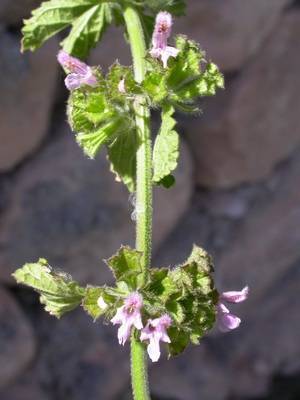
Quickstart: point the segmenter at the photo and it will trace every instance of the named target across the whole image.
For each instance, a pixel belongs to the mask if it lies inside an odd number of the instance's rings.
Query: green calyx
[[[197,101],[202,97],[215,95],[217,89],[224,87],[224,79],[218,68],[215,64],[206,61],[204,52],[200,48],[195,42],[188,39],[182,35],[176,36],[176,47],[179,51],[177,58],[170,58],[168,62],[168,68],[164,69],[159,61],[148,58],[149,65],[147,74],[143,83],[143,87],[149,98],[153,107],[162,107],[166,104],[172,105],[181,112],[198,112]]]
[[[118,180],[122,180],[131,192],[135,192],[136,170],[136,154],[139,147],[135,118],[134,104],[141,97],[153,108],[161,107],[161,126],[154,144],[152,165],[153,169],[153,183],[169,188],[175,183],[172,173],[176,168],[179,156],[179,136],[175,129],[176,122],[174,118],[175,109],[187,112],[193,112],[198,111],[197,102],[200,97],[214,95],[217,89],[223,87],[223,78],[215,64],[205,62],[203,53],[195,43],[179,35],[176,40],[176,45],[179,52],[178,56],[169,60],[169,67],[164,69],[159,61],[148,57],[148,69],[144,80],[140,85],[135,82],[132,69],[121,65],[117,63],[112,66],[105,78],[98,69],[93,70],[98,80],[98,86],[94,88],[85,86],[72,92],[69,99],[68,111],[70,126],[76,134],[76,139],[86,155],[94,159],[103,145],[107,145],[108,153],[108,158],[111,164],[111,171],[115,173]],[[120,91],[120,81],[122,81],[124,90]]]

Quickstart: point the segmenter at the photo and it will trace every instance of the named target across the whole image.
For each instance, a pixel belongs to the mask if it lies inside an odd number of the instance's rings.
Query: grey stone
[[[59,321],[43,312],[38,321],[38,329],[43,338],[38,358],[32,374],[36,376],[41,385],[49,395],[51,399],[63,400],[67,397],[73,400],[80,400],[84,398],[112,400],[116,398],[128,381],[130,372],[129,345],[119,346],[117,338],[117,327],[103,325],[103,321],[94,323],[82,310],[79,309],[67,315]]]
[[[34,357],[36,350],[36,345],[32,327],[14,299],[4,288],[0,288],[0,363],[2,367],[0,371],[0,388],[1,388],[8,384],[26,369]]]
[[[300,11],[294,11],[283,16],[277,29],[254,59],[249,64],[228,86],[227,90],[206,102],[204,109],[204,116],[195,122],[187,122],[186,126],[188,139],[192,147],[196,161],[196,177],[198,184],[214,187],[229,187],[246,182],[252,182],[267,178],[275,166],[281,161],[287,158],[300,143],[300,134],[297,110],[295,106],[299,101],[300,83],[297,78],[300,65],[300,58],[298,52],[298,39],[300,32]]]
[[[10,195],[10,206],[3,212],[0,237],[1,254],[0,259],[0,279],[11,283],[9,275],[17,267],[26,262],[33,261],[42,256],[48,259],[52,265],[64,269],[82,282],[103,283],[112,280],[111,273],[101,260],[109,257],[117,251],[121,244],[134,245],[134,223],[131,219],[132,208],[126,188],[121,184],[115,182],[114,177],[109,171],[109,165],[103,152],[97,160],[93,161],[86,158],[66,127],[61,129],[56,139],[20,171],[12,185],[12,191]],[[161,189],[155,193],[154,205],[157,210],[154,219],[154,251],[176,224],[188,206],[192,188],[191,165],[187,148],[185,148],[177,174],[177,185],[169,191]]]
[[[101,41],[91,52],[89,59],[89,63],[92,65],[100,65],[103,71],[107,72],[110,66],[118,60],[122,65],[131,65],[132,63],[130,49],[129,45],[126,40],[124,36],[124,29],[110,26],[104,35]]]
[[[19,1],[1,0],[0,5],[0,23],[6,25],[11,25],[15,26],[21,24],[24,18],[29,18],[32,10],[39,6],[42,0],[25,0]]]
[[[250,2],[242,2],[239,0],[228,0],[224,2],[220,0],[193,0],[188,2],[187,17],[175,21],[174,27],[177,32],[187,34],[190,38],[200,42],[200,44],[207,52],[208,58],[216,62],[223,71],[230,71],[239,69],[250,57],[254,55],[268,36],[272,34],[278,23],[282,10],[292,2],[291,0],[253,0]]]
[[[57,40],[51,40],[42,48],[34,54],[20,54],[20,47],[19,38],[9,33],[0,33],[0,67],[1,71],[0,84],[1,95],[0,102],[1,115],[0,126],[0,138],[1,142],[0,153],[0,172],[4,172],[13,168],[37,149],[47,132],[51,108],[54,98],[57,75],[56,53],[58,48]]]

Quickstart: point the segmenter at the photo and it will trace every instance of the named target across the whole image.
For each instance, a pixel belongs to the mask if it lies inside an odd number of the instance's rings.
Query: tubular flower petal
[[[246,286],[240,291],[233,291],[223,292],[221,296],[222,299],[228,302],[233,303],[237,303],[245,301],[247,298],[249,293],[249,289],[248,286]]]
[[[93,74],[91,67],[86,64],[78,59],[71,56],[62,49],[58,54],[57,59],[61,66],[69,72],[65,80],[66,87],[70,90],[74,90],[77,89],[83,85],[87,85],[93,87],[97,85],[97,78]]]
[[[240,318],[230,312],[228,308],[223,304],[222,300],[232,303],[237,303],[242,302],[246,300],[248,296],[249,290],[248,285],[240,291],[235,291],[223,292],[220,297],[220,300],[217,306],[217,323],[218,327],[221,332],[227,332],[234,329],[238,328],[241,322]]]
[[[143,305],[143,300],[141,295],[137,292],[133,292],[124,300],[124,305],[118,308],[116,314],[111,320],[114,325],[119,324],[121,325],[118,330],[118,336],[119,344],[124,345],[128,339],[130,335],[133,325],[136,329],[141,330],[143,327],[140,311]]]
[[[149,343],[147,347],[147,351],[150,358],[153,362],[157,362],[160,357],[160,341],[167,343],[171,342],[169,337],[167,333],[167,329],[171,326],[172,320],[168,314],[164,314],[159,318],[153,320],[149,319],[145,328],[143,328],[141,333],[140,340],[143,341],[149,340]]]
[[[154,30],[152,38],[152,48],[150,51],[151,56],[154,58],[160,58],[163,63],[164,68],[166,69],[169,57],[175,57],[179,54],[179,50],[173,47],[167,45],[167,41],[171,34],[172,20],[172,16],[167,12],[160,12],[157,16]]]

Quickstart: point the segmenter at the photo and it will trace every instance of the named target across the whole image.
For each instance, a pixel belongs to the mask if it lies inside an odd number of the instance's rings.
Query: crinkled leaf
[[[111,166],[111,171],[116,174],[116,180],[122,180],[127,187],[130,192],[134,192],[136,185],[136,153],[139,146],[138,141],[137,135],[135,129],[132,129],[122,133],[115,138],[108,146],[108,158],[110,162]]]
[[[62,43],[65,51],[77,57],[85,57],[88,55],[91,48],[95,47],[100,40],[108,25],[112,22],[110,4],[98,4],[90,8],[79,17],[76,19],[68,36]]]
[[[191,255],[187,258],[186,264],[196,263],[198,268],[208,273],[210,273],[214,271],[212,257],[202,248],[194,244],[193,247]]]
[[[134,79],[133,71],[131,67],[123,66],[116,62],[111,66],[107,75],[107,86],[109,87],[109,91],[108,95],[115,99],[124,99],[124,97],[130,96],[141,92],[137,84]],[[119,84],[121,80],[124,80],[125,93],[121,93],[119,90]]]
[[[13,275],[17,282],[30,287],[37,291],[40,295],[40,302],[45,305],[45,310],[51,314],[59,318],[65,313],[74,309],[81,303],[85,293],[85,289],[79,286],[77,282],[73,281],[70,276],[62,272],[55,271],[51,268],[46,260],[41,259],[36,263],[28,263],[16,271]]]
[[[217,89],[224,87],[224,80],[222,75],[215,64],[206,61],[204,53],[194,41],[189,40],[184,36],[177,36],[176,41],[176,47],[179,51],[177,57],[168,59],[168,68],[164,69],[159,60],[153,60],[149,55],[148,60],[149,67],[143,85],[144,92],[149,96],[153,106],[162,105],[165,103],[173,105],[182,112],[191,113],[199,112],[196,102],[198,98],[205,96],[210,96],[215,94]]]
[[[174,282],[170,277],[168,269],[164,268],[157,269],[153,268],[149,270],[148,278],[149,276],[149,281],[146,287],[146,291],[154,300],[159,299],[158,301],[164,303],[169,299],[172,294],[176,293],[177,288]]]
[[[176,168],[179,155],[179,136],[175,130],[173,129],[176,123],[175,119],[173,118],[174,108],[168,105],[163,108],[162,113],[162,122],[160,130],[158,135],[156,138],[153,151],[153,181],[158,183],[162,181],[165,177],[169,176],[172,171]]]
[[[176,59],[170,60],[170,67],[167,73],[167,84],[172,92],[171,97],[174,101],[183,102],[181,103],[193,101],[198,97],[209,96],[215,94],[217,88],[224,88],[224,82],[223,77],[216,65],[211,63],[206,63],[204,56],[204,54],[196,43],[182,36],[178,36],[176,39],[176,46],[180,51]]]
[[[97,88],[85,90],[84,88],[73,91],[70,96],[68,106],[68,112],[69,122],[73,131],[77,132],[76,139],[78,143],[82,148],[85,154],[92,158],[96,156],[102,145],[111,141],[118,135],[132,129],[132,121],[128,116],[125,110],[117,104],[111,102],[105,92],[103,85],[101,82]]]
[[[41,46],[45,41],[59,32],[70,26],[71,28],[69,35],[63,42],[65,50],[78,57],[85,57],[91,48],[95,46],[100,39],[107,25],[112,22],[112,16],[118,16],[121,12],[120,5],[114,1],[110,3],[94,0],[52,0],[44,1],[37,9],[32,12],[32,17],[24,21],[22,47],[23,50],[35,50]]]
[[[181,329],[171,326],[168,330],[168,334],[170,338],[171,342],[168,346],[169,354],[171,356],[175,356],[183,352],[189,343],[190,339],[190,334],[185,331]]]
[[[185,312],[184,308],[181,303],[176,300],[169,300],[166,304],[166,308],[168,312],[172,318],[172,320],[176,322],[177,324],[181,324],[184,320],[186,315],[185,316]]]
[[[146,76],[142,84],[144,90],[146,94],[150,97],[152,102],[155,104],[160,104],[168,95],[168,88],[166,84],[166,80],[164,74],[164,70],[163,72],[159,65],[158,68],[146,74]]]
[[[117,281],[124,281],[132,291],[133,290],[137,289],[139,282],[139,277],[142,272],[141,261],[142,253],[127,246],[123,246],[117,253],[106,261],[107,265],[109,266],[113,273]]]
[[[109,318],[112,314],[111,310],[115,303],[118,296],[118,290],[110,288],[103,286],[105,287],[87,287],[84,298],[82,303],[85,311],[96,321],[100,316],[104,315]],[[106,304],[107,308],[101,308],[98,303],[98,301],[101,296],[103,300]]]
[[[169,331],[171,342],[169,346],[169,351],[171,355],[176,355],[183,351],[189,342],[198,343],[202,337],[213,325],[215,321],[216,306],[218,299],[218,294],[214,287],[212,275],[213,268],[211,258],[206,251],[194,245],[193,250],[187,261],[182,265],[177,266],[172,269],[151,269],[148,274],[148,280],[144,288],[145,298],[147,298],[146,311],[151,318],[159,316],[162,312],[166,312],[172,317],[172,325]],[[164,311],[161,310],[163,305]]]

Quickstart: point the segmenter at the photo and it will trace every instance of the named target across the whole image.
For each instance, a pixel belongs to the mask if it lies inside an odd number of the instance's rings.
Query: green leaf
[[[166,303],[166,308],[172,319],[174,321],[178,324],[180,324],[184,321],[185,317],[185,311],[181,303],[175,300],[171,300]]]
[[[91,89],[89,88],[83,88],[73,91],[70,96],[68,106],[68,112],[69,122],[73,131],[77,133],[76,138],[77,142],[82,148],[85,154],[91,158],[95,158],[99,151],[102,145],[110,142],[119,135],[132,129],[134,125],[134,121],[128,117],[127,110],[115,103],[111,102],[106,92],[106,88],[99,73],[99,87]]]
[[[106,4],[99,4],[93,6],[83,13],[80,17],[76,19],[70,32],[67,38],[62,42],[64,50],[68,53],[78,57],[85,57],[88,55],[91,48],[95,47],[100,40],[108,25],[111,21],[111,14],[110,5]]]
[[[212,257],[202,248],[194,244],[193,247],[191,255],[190,255],[185,263],[185,264],[189,264],[196,263],[198,268],[199,269],[205,272],[210,273],[214,271],[213,262]]]
[[[127,132],[123,132],[112,141],[108,146],[108,158],[111,164],[111,170],[116,176],[116,180],[122,180],[127,187],[130,192],[134,192],[136,185],[136,153],[139,146],[138,141],[137,135],[135,130],[128,130]]]
[[[91,2],[87,0],[52,0],[41,3],[41,6],[32,12],[32,17],[24,21],[24,26],[22,30],[23,35],[22,46],[22,50],[31,50],[33,51],[40,47],[45,41],[60,31],[64,29],[82,14],[91,6]]]
[[[112,315],[112,307],[114,308],[115,302],[120,298],[120,293],[115,289],[107,287],[93,287],[91,286],[86,289],[84,298],[82,303],[85,311],[95,320],[104,315],[109,319]],[[98,301],[101,296],[107,307],[100,307]]]
[[[76,138],[77,142],[83,149],[85,154],[89,157],[93,159],[98,153],[102,145],[108,142],[116,133],[116,132],[123,131],[122,124],[122,118],[112,118],[111,120],[103,124],[97,129],[95,129],[90,133],[79,132]]]
[[[86,57],[92,47],[94,47],[101,38],[106,28],[113,20],[118,24],[122,19],[121,5],[114,1],[110,2],[100,0],[49,0],[42,3],[39,8],[33,11],[31,18],[24,21],[22,46],[22,50],[36,50],[48,39],[66,28],[72,26],[69,35],[63,42],[64,49],[69,53],[81,58]]]
[[[162,178],[158,183],[157,181],[157,185],[160,185],[168,189],[175,185],[176,181],[174,176],[170,174]]]
[[[141,261],[142,253],[127,246],[123,246],[116,254],[106,261],[107,265],[109,266],[113,273],[115,277],[117,282],[124,281],[128,285],[131,290],[137,289],[139,284],[139,276],[142,272]]]
[[[51,268],[46,260],[41,259],[36,263],[28,263],[16,271],[13,275],[17,282],[30,287],[37,291],[40,295],[40,302],[45,305],[45,310],[51,314],[59,318],[64,314],[80,305],[85,293],[85,289],[81,287],[66,274],[65,273],[56,271]]]
[[[186,6],[184,0],[145,0],[144,2],[144,6],[156,14],[158,12],[162,10],[168,11],[172,14],[177,16],[184,15]]]
[[[173,129],[176,123],[175,119],[172,116],[174,112],[174,108],[169,105],[163,108],[162,113],[162,122],[160,130],[158,135],[155,141],[153,152],[153,181],[158,183],[168,176],[176,168],[179,155],[179,136],[175,130]]]
[[[168,334],[172,343],[168,344],[168,348],[170,356],[175,356],[183,352],[189,343],[190,339],[190,335],[185,331],[181,329],[171,326],[168,330]]]
[[[123,104],[125,108],[129,109],[131,105],[135,95],[143,93],[139,85],[135,81],[132,67],[123,66],[116,62],[110,67],[107,77],[106,75],[107,95],[112,101],[120,102],[118,103]],[[119,84],[122,79],[124,82],[125,93],[119,91]]]
[[[224,88],[224,82],[223,77],[214,63],[207,63],[204,57],[204,53],[194,41],[189,40],[183,36],[177,36],[176,41],[176,46],[180,51],[178,56],[170,61],[170,67],[167,73],[167,84],[171,91],[171,99],[181,103],[194,101],[200,97],[214,95],[217,88]],[[202,65],[206,65],[204,69],[202,69]]]
[[[170,278],[169,270],[165,268],[160,268],[158,269],[154,268],[150,268],[148,275],[149,281],[146,286],[145,290],[148,295],[155,301],[159,301],[161,303],[165,303],[173,294],[177,292],[177,287],[173,279]]]
[[[157,69],[147,73],[142,85],[145,92],[150,98],[154,104],[160,104],[168,95],[168,88],[166,84],[165,75],[164,71],[157,64]]]
[[[177,57],[168,59],[168,68],[163,69],[160,60],[155,60],[148,56],[148,70],[144,81],[142,85],[144,92],[148,96],[153,107],[160,106],[167,104],[171,105],[180,111],[187,113],[197,113],[199,110],[196,102],[201,97],[215,95],[217,88],[224,88],[224,79],[222,75],[215,64],[206,61],[204,53],[194,41],[189,40],[184,36],[181,35],[176,37],[176,46],[179,51]]]

